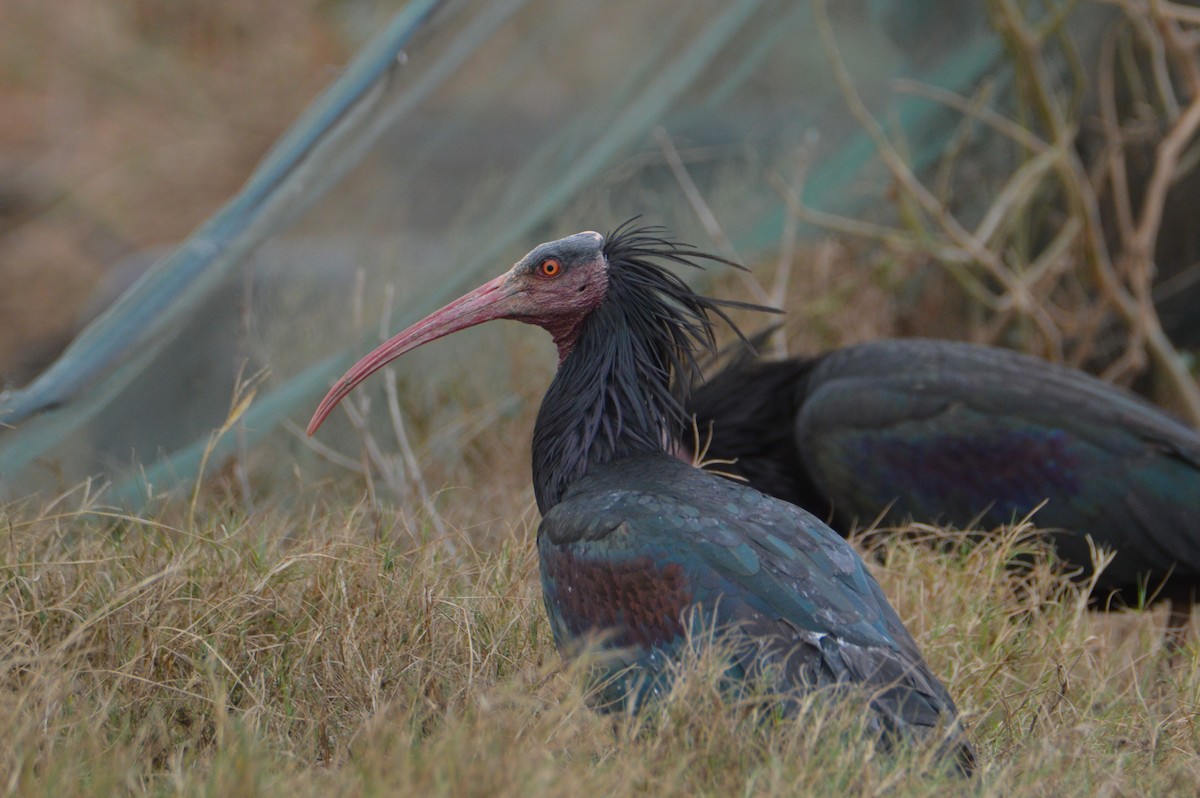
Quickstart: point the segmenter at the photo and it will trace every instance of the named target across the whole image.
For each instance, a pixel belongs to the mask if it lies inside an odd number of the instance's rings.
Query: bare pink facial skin
[[[513,319],[542,327],[550,333],[558,349],[560,365],[574,348],[583,320],[607,297],[608,265],[603,252],[604,238],[598,233],[589,231],[539,245],[506,272],[431,314],[382,344],[351,367],[322,400],[306,430],[310,437],[343,398],[367,377],[391,361],[420,346],[458,331],[495,319]]]

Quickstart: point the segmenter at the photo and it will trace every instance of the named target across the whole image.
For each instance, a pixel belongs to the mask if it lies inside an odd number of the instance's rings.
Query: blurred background
[[[212,472],[233,496],[288,495],[320,475],[373,468],[403,496],[417,461],[470,458],[471,442],[500,418],[529,417],[554,366],[549,343],[535,330],[504,329],[501,353],[470,332],[410,356],[310,444],[299,431],[325,388],[368,346],[502,269],[538,242],[585,229],[607,230],[636,214],[687,241],[751,265],[753,279],[707,273],[721,296],[780,305],[790,313],[769,351],[799,354],[886,335],[929,335],[996,343],[1080,366],[1137,389],[1196,423],[1200,407],[1190,350],[1200,345],[1196,150],[1199,12],[1188,3],[901,0],[702,0],[589,4],[518,0],[388,3],[365,0],[0,1],[0,386],[0,497],[61,491],[91,476],[108,483],[113,500],[137,505]],[[751,332],[768,320],[742,319]]]

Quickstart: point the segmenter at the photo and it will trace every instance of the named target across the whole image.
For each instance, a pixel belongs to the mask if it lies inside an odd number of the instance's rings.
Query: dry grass
[[[1200,775],[1200,741],[1193,723],[1200,694],[1200,648],[1188,648],[1173,665],[1161,651],[1152,613],[1093,614],[1019,529],[971,546],[953,537],[940,549],[893,537],[871,556],[882,584],[968,716],[984,772],[971,787],[929,773],[927,752],[878,755],[844,710],[815,701],[796,720],[773,723],[723,699],[704,662],[660,711],[638,721],[599,717],[583,703],[581,668],[562,668],[543,616],[524,474],[488,476],[511,490],[509,504],[485,509],[504,521],[448,516],[453,555],[423,513],[388,507],[384,527],[365,506],[314,501],[249,516],[216,503],[203,508],[195,527],[169,509],[152,520],[108,512],[82,489],[46,507],[18,506],[0,510],[0,725],[0,787],[8,794],[418,794],[422,795],[637,794],[935,794],[947,789],[1000,795],[1162,794],[1191,789]],[[1032,560],[1019,574],[1007,568],[1018,555]],[[460,497],[462,513],[480,512]]]

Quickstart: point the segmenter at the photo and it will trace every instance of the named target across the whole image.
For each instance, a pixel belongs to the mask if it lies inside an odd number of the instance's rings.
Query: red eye
[[[541,263],[540,268],[540,273],[546,277],[556,277],[561,271],[562,267],[560,261],[554,258],[548,258]]]

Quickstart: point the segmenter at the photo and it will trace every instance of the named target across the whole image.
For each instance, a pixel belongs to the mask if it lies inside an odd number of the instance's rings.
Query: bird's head
[[[560,363],[572,352],[587,319],[614,291],[632,304],[640,299],[644,307],[634,317],[667,337],[670,348],[690,350],[688,340],[711,341],[711,327],[706,313],[713,312],[724,318],[720,305],[740,305],[695,295],[684,282],[649,259],[657,259],[695,267],[694,257],[727,262],[720,258],[696,252],[657,236],[657,229],[633,227],[628,222],[607,236],[588,231],[539,245],[514,264],[508,271],[452,302],[388,340],[359,361],[337,382],[319,405],[306,431],[312,435],[332,410],[359,383],[392,360],[420,346],[460,330],[496,319],[512,319],[539,326],[549,331],[559,349]]]
[[[609,263],[604,251],[605,237],[598,233],[589,231],[539,245],[520,260],[507,272],[487,285],[499,284],[503,297],[498,303],[498,312],[488,318],[508,318],[540,326],[550,333],[559,349],[560,361],[572,350],[583,320],[606,298],[609,282]],[[486,285],[472,294],[486,290]]]

